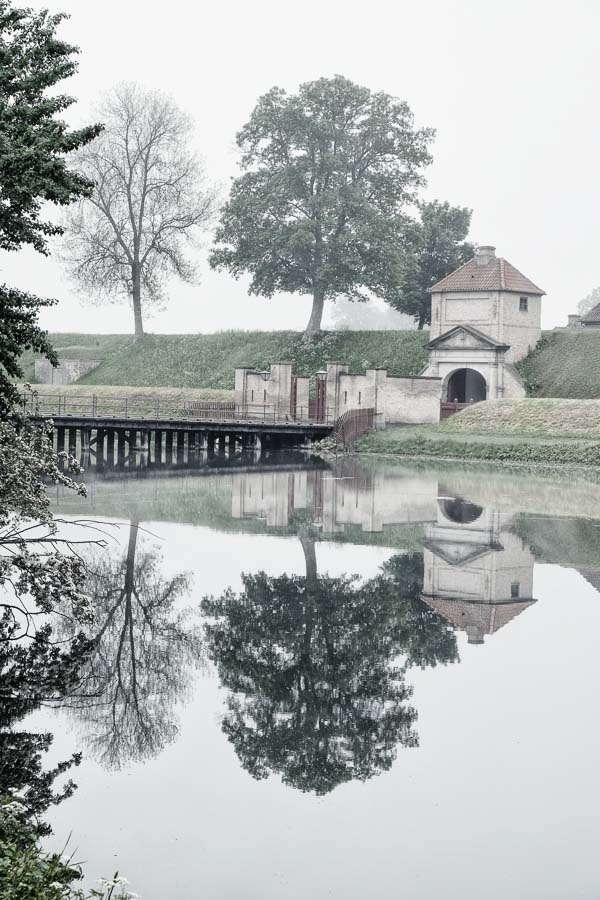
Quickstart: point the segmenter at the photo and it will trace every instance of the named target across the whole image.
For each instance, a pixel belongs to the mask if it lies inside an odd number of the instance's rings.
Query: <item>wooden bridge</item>
[[[57,453],[67,452],[88,464],[122,465],[136,454],[144,454],[147,462],[158,465],[187,464],[194,460],[228,457],[251,451],[260,452],[291,447],[308,446],[333,432],[340,447],[346,447],[361,433],[374,426],[373,410],[356,410],[337,418],[332,410],[320,408],[318,418],[313,407],[297,407],[293,416],[288,409],[264,405],[237,405],[232,401],[198,401],[166,402],[154,397],[116,398],[97,396],[81,397],[33,394],[24,396],[23,403],[29,416],[36,421],[52,421],[54,428],[54,448]]]

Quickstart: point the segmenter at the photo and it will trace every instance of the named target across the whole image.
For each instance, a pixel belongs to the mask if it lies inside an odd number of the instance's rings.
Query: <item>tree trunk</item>
[[[423,330],[426,320],[426,315],[424,312],[419,315],[418,322],[418,330]]]
[[[304,333],[304,339],[309,340],[321,331],[321,324],[324,306],[324,294],[319,290],[315,290],[313,294],[313,304],[310,318]]]
[[[137,519],[130,520],[130,528],[126,561],[125,577],[124,590],[126,595],[130,597],[133,593],[135,585],[134,581],[136,548],[138,535],[139,523]]]
[[[132,294],[135,327],[134,338],[137,341],[143,339],[144,335],[141,304],[141,276],[139,263],[133,265],[132,270],[133,277]]]
[[[298,534],[301,543],[305,558],[306,574],[306,579],[307,587],[315,587],[317,580],[317,567],[315,547],[315,539],[302,530]]]

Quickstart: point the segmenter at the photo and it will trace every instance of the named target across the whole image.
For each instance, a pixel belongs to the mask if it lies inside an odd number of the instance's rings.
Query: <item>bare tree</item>
[[[210,223],[215,208],[216,192],[208,183],[202,162],[190,147],[192,122],[169,97],[132,83],[122,83],[107,94],[97,112],[106,125],[103,134],[77,154],[78,169],[95,187],[92,196],[71,209],[65,219],[66,241],[63,259],[74,282],[96,298],[114,302],[123,291],[132,299],[136,340],[143,337],[142,305],[164,301],[165,279],[174,274],[188,282],[195,281],[196,271],[185,250],[197,243],[201,233]]]

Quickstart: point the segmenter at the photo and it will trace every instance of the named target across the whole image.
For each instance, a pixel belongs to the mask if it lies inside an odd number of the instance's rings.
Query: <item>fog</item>
[[[130,79],[167,92],[196,120],[195,145],[205,158],[209,174],[227,192],[229,179],[236,174],[235,132],[245,123],[258,97],[276,84],[294,92],[301,82],[338,73],[372,89],[386,91],[409,102],[418,124],[437,128],[425,196],[473,208],[472,241],[495,244],[498,252],[545,290],[543,328],[563,324],[580,299],[600,282],[598,176],[600,134],[595,118],[598,106],[597,47],[600,7],[594,0],[576,0],[570,3],[506,0],[502,4],[467,0],[426,0],[419,3],[339,0],[285,4],[271,0],[222,4],[109,0],[28,0],[27,5],[70,13],[61,34],[81,48],[79,73],[65,86],[78,100],[69,117],[74,124],[89,121],[98,95],[119,80]],[[299,329],[305,326],[310,300],[284,294],[270,300],[247,296],[247,282],[208,270],[205,250],[199,253],[201,284],[190,286],[171,281],[167,308],[146,319],[149,332],[208,332],[228,328]],[[61,300],[57,307],[42,312],[42,325],[60,331],[128,332],[133,324],[126,300],[120,306],[92,306],[66,282],[59,261],[25,250],[18,254],[0,254],[0,278],[21,288]]]

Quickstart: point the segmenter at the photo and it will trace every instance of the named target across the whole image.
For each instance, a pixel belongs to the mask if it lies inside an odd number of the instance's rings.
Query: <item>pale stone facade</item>
[[[544,292],[505,260],[496,256],[494,247],[484,246],[477,250],[474,258],[431,288],[432,308],[430,360],[422,375],[442,378],[442,401],[465,403],[488,399],[525,397],[525,388],[513,364],[523,358],[537,343],[541,336],[541,298]]]
[[[330,362],[327,367],[327,404],[334,409],[336,417],[353,409],[373,408],[377,416],[378,427],[383,427],[387,424],[398,424],[435,423],[439,421],[440,409],[441,384],[438,376],[404,378],[388,376],[385,369],[368,369],[365,374],[352,374],[348,372],[348,366]]]

